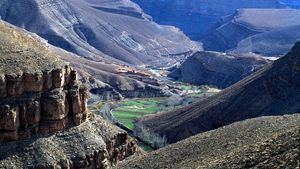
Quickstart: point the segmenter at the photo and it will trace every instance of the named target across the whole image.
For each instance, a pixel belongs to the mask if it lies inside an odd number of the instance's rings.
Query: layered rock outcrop
[[[87,104],[88,91],[84,88],[80,87],[77,80],[77,73],[68,66],[66,67],[43,72],[16,74],[10,74],[2,75],[1,78],[0,123],[0,140],[5,141],[12,141],[21,139],[30,138],[32,134],[38,133],[47,134],[57,132],[73,125],[78,125],[85,121],[88,115]]]
[[[36,36],[25,31],[0,21],[0,168],[44,168],[48,169],[57,168],[107,168],[122,159],[133,154],[138,150],[135,141],[127,136],[126,132],[106,122],[101,118],[88,113],[87,104],[88,91],[78,81],[77,72],[72,69],[69,64],[59,59],[58,54],[54,51],[50,50],[49,46]]]
[[[60,168],[66,168],[75,169],[79,168],[100,169],[104,169],[109,168],[127,157],[135,154],[138,150],[136,142],[132,139],[130,139],[126,132],[108,123],[104,120],[96,116],[92,116],[88,121],[78,126],[70,128],[58,133],[52,135],[48,137],[34,137],[30,139],[16,142],[5,142],[0,144],[0,168],[24,168],[37,169],[41,168],[45,169]]]

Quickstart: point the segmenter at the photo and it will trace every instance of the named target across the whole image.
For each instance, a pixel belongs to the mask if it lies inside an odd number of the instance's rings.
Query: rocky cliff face
[[[215,86],[219,88],[225,88],[230,86],[247,76],[251,74],[256,71],[264,65],[269,62],[265,59],[253,56],[237,56],[215,52],[198,52],[188,58],[178,67],[172,69],[168,76],[177,80],[193,84],[202,85],[211,85]]]
[[[175,142],[188,137],[192,135],[221,127],[230,124],[234,122],[256,117],[288,114],[292,114],[300,112],[300,107],[299,100],[300,96],[299,92],[300,80],[299,68],[300,64],[300,43],[298,42],[286,56],[276,61],[272,64],[264,67],[258,71],[219,93],[206,99],[178,110],[166,113],[163,113],[148,117],[140,121],[151,130],[160,134],[168,138],[169,143]]]
[[[84,88],[80,88],[78,84],[76,72],[72,70],[68,65],[65,68],[31,74],[29,73],[17,74],[6,74],[1,76],[1,84],[0,117],[0,140],[5,141],[13,141],[21,139],[27,139],[31,137],[31,135],[38,133],[46,134],[55,133],[73,125],[78,125],[86,121],[88,115],[87,104],[88,91]]]
[[[129,156],[134,155],[138,150],[137,146],[135,141],[129,138],[126,132],[111,125],[99,117],[95,116],[90,118],[88,121],[80,125],[81,126],[72,127],[63,131],[47,137],[40,136],[36,136],[31,139],[17,142],[0,142],[1,153],[0,168],[32,168],[36,169],[43,168],[47,169],[58,168],[68,168],[75,169],[79,168],[102,169],[110,168],[118,162]]]
[[[0,57],[1,61],[0,66],[0,117],[0,140],[5,141],[13,141],[21,139],[29,139],[33,134],[40,133],[47,134],[57,132],[73,125],[78,125],[84,122],[87,118],[87,99],[88,91],[80,87],[78,82],[76,71],[53,55],[47,49],[39,40],[27,34],[0,22],[0,38],[1,42],[0,53]]]
[[[148,16],[144,14],[138,6],[132,2],[127,0],[118,0],[114,1],[98,0],[27,0],[23,1],[15,0],[4,0],[0,2],[0,16],[6,21],[35,33],[47,40],[53,45],[87,58],[97,61],[115,62],[139,65],[146,64],[167,64],[176,60],[166,57],[172,54],[182,53],[199,49],[198,46],[191,41],[181,32],[177,28],[169,26],[162,26],[152,22]]]
[[[72,69],[67,63],[59,59],[56,52],[50,50],[48,45],[34,35],[10,25],[1,21],[0,24],[0,150],[0,168],[107,168],[128,156],[132,155],[138,150],[135,141],[129,138],[126,132],[105,122],[102,118],[89,114],[86,103],[87,103],[88,91],[78,83],[77,72]]]
[[[250,53],[248,52],[256,53],[267,56],[277,56],[286,54],[297,40],[299,39],[300,35],[298,31],[300,25],[299,21],[300,17],[300,13],[298,10],[290,9],[239,9],[236,13],[231,16],[225,17],[219,22],[211,32],[202,39],[205,49],[217,51],[232,51],[236,53]]]
[[[0,168],[33,168],[35,169],[42,168],[48,169],[53,168],[96,168],[104,169],[108,168],[127,157],[135,154],[138,150],[136,144],[136,142],[128,137],[127,133],[109,124],[99,117],[95,116],[91,116],[88,121],[78,126],[67,129],[63,131],[47,137],[40,136],[38,137],[33,137],[32,139],[14,142],[0,142],[1,152]]]
[[[135,4],[127,0],[108,1],[100,0],[96,1],[92,0],[76,0],[72,1],[66,0],[62,1],[58,0],[28,0],[24,1],[14,0],[5,0],[0,2],[0,15],[2,19],[20,27],[35,33],[47,40],[50,45],[51,51],[65,61],[69,62],[78,73],[81,81],[82,78],[94,79],[104,85],[90,84],[91,89],[97,93],[106,95],[111,92],[111,98],[117,98],[136,95],[143,96],[150,96],[151,92],[157,90],[158,85],[151,85],[151,81],[144,81],[144,77],[139,75],[134,77],[127,74],[119,74],[118,70],[129,64],[142,65],[140,64],[167,65],[176,62],[178,57],[177,53],[184,53],[200,49],[181,32],[173,27],[165,26],[161,26],[151,21],[150,17],[143,13],[141,9]],[[131,90],[123,91],[123,86],[127,86]],[[57,47],[58,46],[72,52],[67,52]],[[140,91],[140,93],[133,93],[135,89]],[[161,89],[157,93],[164,93]]]

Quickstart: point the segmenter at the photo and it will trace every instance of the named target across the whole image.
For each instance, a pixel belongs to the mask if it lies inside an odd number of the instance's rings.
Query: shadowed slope
[[[201,40],[213,27],[216,22],[218,22],[221,17],[233,14],[237,9],[244,8],[285,8],[286,5],[281,4],[276,0],[215,0],[191,0],[187,1],[179,0],[132,0],[141,6],[144,11],[152,16],[154,20],[160,24],[167,25],[173,25],[179,28],[185,32],[191,39],[196,40]]]
[[[224,90],[218,94],[178,110],[170,112],[158,114],[141,120],[142,123],[152,131],[156,132],[163,136],[165,135],[170,143],[173,143],[193,135],[210,130],[242,120],[262,116],[274,115],[291,114],[296,113],[300,111],[300,42],[298,42],[286,56],[263,68],[232,86]]]
[[[230,51],[238,53],[246,53],[250,52],[268,56],[278,56],[286,54],[290,49],[294,43],[298,41],[300,36],[299,32],[300,22],[300,11],[293,9],[239,9],[232,16],[224,17],[215,27],[211,32],[202,39],[202,41],[206,50],[225,51]]]
[[[200,134],[150,153],[140,157],[126,160],[115,167],[119,169],[123,168],[130,169],[147,168],[158,169],[162,168],[183,169],[205,169],[226,168],[230,169],[251,168],[273,169],[274,168],[298,168],[300,155],[299,153],[300,143],[300,115],[292,115],[294,116],[270,117],[263,117],[244,121],[232,124],[219,129]]]
[[[168,76],[177,80],[193,84],[202,85],[212,85],[216,86],[220,88],[225,88],[230,86],[247,76],[256,71],[264,65],[268,63],[268,61],[262,58],[254,56],[236,56],[222,53],[214,52],[198,52],[188,58],[178,67],[173,69]]]

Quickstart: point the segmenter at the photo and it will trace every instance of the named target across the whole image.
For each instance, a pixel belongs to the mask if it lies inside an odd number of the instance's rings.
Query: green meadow
[[[130,129],[133,129],[134,125],[133,124],[135,120],[135,119],[140,118],[146,115],[155,113],[159,111],[160,109],[160,104],[162,99],[158,98],[148,98],[146,99],[142,99],[126,100],[120,103],[120,106],[117,108],[113,109],[112,114],[125,126]]]

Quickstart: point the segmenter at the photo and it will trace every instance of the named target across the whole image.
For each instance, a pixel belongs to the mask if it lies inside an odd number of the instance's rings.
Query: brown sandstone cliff
[[[1,95],[0,106],[0,140],[7,141],[30,138],[32,134],[37,133],[49,134],[62,130],[73,125],[79,125],[87,119],[87,101],[88,91],[78,85],[76,72],[72,70],[68,65],[63,68],[53,69],[54,70],[33,73],[11,74],[2,75],[0,80],[1,85],[0,90]]]
[[[126,132],[105,122],[102,118],[91,115],[87,109],[87,102],[88,92],[85,88],[81,86],[77,80],[77,73],[66,63],[60,60],[58,56],[50,50],[48,45],[34,35],[0,21],[0,168],[106,168],[127,157],[134,154],[137,150],[136,142],[129,138]]]

